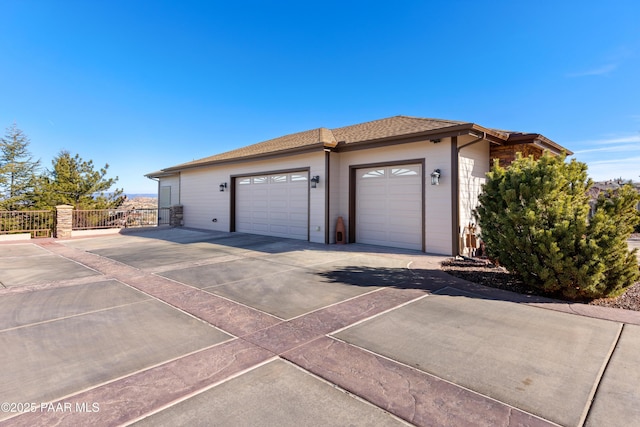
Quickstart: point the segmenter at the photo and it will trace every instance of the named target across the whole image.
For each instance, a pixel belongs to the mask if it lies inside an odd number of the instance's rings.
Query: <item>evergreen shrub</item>
[[[520,156],[506,169],[496,162],[488,175],[475,212],[488,255],[517,276],[527,285],[553,295],[562,295],[568,299],[581,300],[617,296],[640,278],[640,271],[635,253],[628,250],[627,240],[640,220],[640,215],[635,208],[640,198],[632,186],[624,186],[619,191],[600,194],[591,218],[588,191],[593,183],[587,177],[587,165],[574,159],[566,163],[565,156],[555,156],[545,153],[539,160]]]

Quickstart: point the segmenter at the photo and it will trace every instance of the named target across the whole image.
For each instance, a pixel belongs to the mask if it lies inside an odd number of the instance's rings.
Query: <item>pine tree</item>
[[[18,128],[15,122],[6,131],[6,135],[0,139],[0,209],[7,210],[15,210],[27,208],[31,205],[30,193],[32,192],[40,164],[40,160],[34,161],[28,149],[30,142],[29,138]]]
[[[53,169],[39,178],[35,198],[37,205],[43,207],[50,207],[63,204],[70,205],[77,209],[106,209],[118,207],[124,201],[123,190],[119,189],[108,192],[111,187],[117,182],[118,178],[106,178],[108,164],[98,170],[94,169],[93,160],[85,161],[77,154],[73,156],[67,151],[61,151],[57,157],[52,160]]]
[[[606,296],[615,296],[636,281],[640,275],[635,253],[628,250],[627,239],[640,219],[636,206],[640,197],[632,187],[626,186],[616,194],[609,193],[598,200],[593,218],[589,218],[590,209],[588,191],[593,183],[587,177],[586,164],[573,160],[567,163],[564,157],[546,154],[538,160],[519,157],[506,169],[495,164],[479,198],[480,205],[476,210],[482,238],[486,245],[488,254],[509,270],[521,278],[525,284],[552,294],[560,294],[573,299],[591,299]]]

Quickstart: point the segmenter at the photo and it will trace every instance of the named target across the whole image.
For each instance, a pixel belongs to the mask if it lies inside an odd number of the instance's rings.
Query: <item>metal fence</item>
[[[164,209],[146,209],[120,210],[115,209],[97,210],[74,210],[72,214],[72,230],[83,230],[113,228],[154,227],[160,225],[169,224],[169,210],[167,207],[165,215]]]
[[[30,233],[32,238],[51,237],[55,226],[55,212],[52,210],[39,210],[35,211],[0,211],[0,234],[9,234]]]
[[[165,208],[159,208],[158,213],[158,225],[170,225],[170,213],[171,209],[167,207]]]

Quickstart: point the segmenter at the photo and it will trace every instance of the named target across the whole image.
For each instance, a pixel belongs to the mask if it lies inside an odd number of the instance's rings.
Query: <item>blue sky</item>
[[[99,166],[109,163],[109,176],[119,176],[118,187],[129,193],[153,193],[157,184],[143,177],[145,173],[298,131],[321,127],[333,128],[396,115],[440,118],[473,122],[488,127],[540,133],[576,152],[575,158],[588,164],[591,177],[597,180],[617,178],[640,180],[640,4],[637,0],[591,1],[336,1],[134,1],[0,0],[2,19],[0,27],[0,126],[3,130],[14,122],[31,138],[30,150],[47,167],[63,148]]]

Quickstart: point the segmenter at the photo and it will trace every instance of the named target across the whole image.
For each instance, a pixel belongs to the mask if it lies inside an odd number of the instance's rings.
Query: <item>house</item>
[[[517,152],[538,157],[546,150],[556,154],[570,151],[539,134],[514,132],[487,128],[469,122],[399,116],[334,129],[318,128],[280,137],[212,156],[166,168],[145,176],[158,181],[159,207],[181,204],[184,208],[183,225],[194,228],[277,236],[328,244],[335,243],[336,219],[344,217],[345,241],[418,250],[435,254],[454,255],[463,251],[465,226],[474,221],[472,213],[493,158],[498,158],[504,166],[514,160]]]
[[[601,193],[612,192],[615,194],[623,186],[627,184],[632,185],[640,195],[640,183],[635,183],[631,181],[626,181],[621,178],[616,180],[600,181],[594,182],[592,186],[589,190],[590,203],[590,216],[595,215],[595,209],[598,198]],[[640,201],[636,207],[639,212],[640,210]]]

